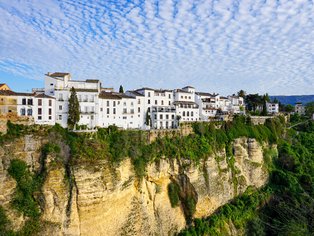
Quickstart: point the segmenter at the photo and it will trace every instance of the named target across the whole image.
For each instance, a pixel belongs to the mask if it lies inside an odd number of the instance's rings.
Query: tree
[[[76,124],[79,122],[80,118],[79,102],[77,96],[76,91],[73,86],[70,91],[71,91],[71,94],[69,99],[69,103],[68,108],[69,106],[68,117],[68,126],[71,128],[75,128]]]
[[[261,115],[266,116],[268,114],[267,109],[267,103],[269,100],[268,94],[267,94],[263,96],[263,109]]]
[[[245,98],[246,94],[247,93],[243,90],[241,90],[238,92],[238,96],[241,97]]]
[[[122,85],[120,85],[119,89],[119,93],[124,93],[124,89]]]
[[[308,117],[312,117],[312,116],[314,113],[314,102],[310,102],[306,104],[305,109],[306,114]]]
[[[148,127],[151,123],[151,121],[150,116],[148,110],[146,113],[146,119],[145,123]]]

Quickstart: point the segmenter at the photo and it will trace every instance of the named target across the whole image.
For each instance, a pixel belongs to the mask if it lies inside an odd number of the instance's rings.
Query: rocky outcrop
[[[147,176],[141,180],[136,178],[130,159],[126,159],[117,167],[113,167],[106,161],[100,161],[89,163],[78,163],[74,166],[68,166],[59,162],[55,162],[49,157],[46,164],[47,172],[46,180],[41,190],[45,200],[41,218],[54,224],[42,234],[52,235],[173,235],[186,226],[186,218],[187,214],[184,203],[172,209],[167,191],[169,183],[176,182],[180,187],[180,198],[183,203],[189,196],[196,202],[194,217],[204,217],[210,215],[218,208],[246,190],[248,186],[262,187],[266,182],[268,177],[263,164],[263,147],[253,139],[241,138],[234,141],[233,146],[233,157],[227,157],[225,151],[213,154],[197,165],[192,164],[188,165],[176,160],[163,159],[158,163],[153,163],[147,166]],[[25,219],[10,207],[10,200],[14,191],[15,183],[8,174],[7,169],[12,158],[19,158],[27,162],[33,171],[39,168],[40,147],[48,140],[32,136],[25,136],[6,146],[0,148],[0,203],[5,209],[16,230],[23,225]],[[67,155],[65,150],[62,155]]]

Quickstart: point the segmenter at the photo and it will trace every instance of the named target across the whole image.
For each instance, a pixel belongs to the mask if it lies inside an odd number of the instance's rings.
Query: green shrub
[[[168,184],[168,195],[171,205],[173,208],[178,206],[180,202],[179,195],[180,190],[179,186],[175,183],[172,182]]]

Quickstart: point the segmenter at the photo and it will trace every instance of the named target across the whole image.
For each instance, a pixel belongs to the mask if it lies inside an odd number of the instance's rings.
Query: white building
[[[152,109],[152,115],[151,119],[152,123],[152,128],[157,129],[164,129],[177,128],[178,124],[178,121],[176,115],[176,110],[174,106],[166,106],[168,107],[160,106],[153,106]]]
[[[228,109],[228,112],[232,114],[245,114],[245,110],[244,101],[243,97],[238,97],[240,96],[231,95],[233,96],[228,96],[228,99],[230,102]]]
[[[196,92],[195,95],[195,100],[199,107],[199,112],[200,120],[204,121],[208,121],[215,117],[216,117],[218,110],[221,109],[220,104],[220,96],[217,94],[213,94],[202,92]]]
[[[195,88],[190,86],[186,86],[185,88],[179,89],[174,90],[174,101],[173,105],[175,106],[176,111],[176,115],[179,119],[180,122],[185,122],[198,121],[200,120],[199,111],[199,106],[195,101]]]
[[[296,114],[297,113],[300,115],[304,115],[305,113],[305,107],[301,104],[303,103],[298,102],[297,104],[296,102],[294,109]]]
[[[272,103],[266,102],[266,109],[268,114],[275,114],[279,113],[279,104],[277,103]]]
[[[68,101],[71,93],[70,91],[72,87],[76,90],[80,106],[80,120],[78,125],[85,125],[89,128],[94,128],[98,124],[99,110],[99,105],[98,96],[100,92],[101,88],[101,84],[99,80],[90,80],[82,81],[72,80],[70,73],[63,73],[58,72],[54,73],[47,73],[45,77],[45,95],[56,97],[56,123],[60,124],[63,127],[67,127],[68,115]]]
[[[16,93],[17,103],[17,112],[18,116],[24,116],[33,117],[34,121],[35,124],[46,125],[54,125],[55,123],[55,98],[48,96],[44,94],[22,93]]]

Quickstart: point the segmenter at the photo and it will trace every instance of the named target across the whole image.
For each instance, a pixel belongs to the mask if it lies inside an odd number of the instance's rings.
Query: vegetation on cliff
[[[314,187],[313,183],[314,179],[314,122],[309,122],[301,126],[294,128],[297,130],[291,130],[285,135],[285,139],[278,140],[279,155],[270,162],[268,156],[270,152],[265,150],[265,157],[268,161],[270,174],[270,180],[267,186],[260,190],[248,189],[245,193],[228,204],[218,209],[216,213],[205,219],[195,219],[192,226],[182,231],[179,235],[218,235],[230,233],[230,228],[235,227],[237,231],[249,235],[314,235]]]

